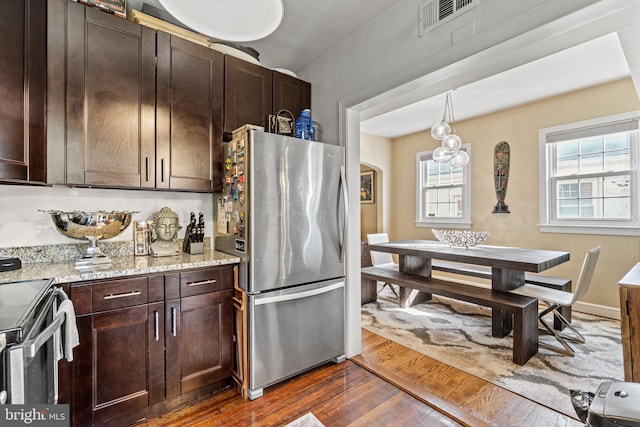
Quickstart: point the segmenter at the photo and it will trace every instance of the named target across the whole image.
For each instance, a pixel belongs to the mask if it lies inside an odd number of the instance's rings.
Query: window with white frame
[[[440,163],[433,161],[433,150],[416,153],[416,225],[420,227],[435,227],[470,228],[470,188],[469,183],[470,163],[463,167],[455,168],[448,162]],[[470,154],[470,144],[464,144],[461,149]]]
[[[638,210],[640,195],[638,172],[640,145],[640,111],[627,113],[553,127],[540,130],[541,231],[571,233],[627,235],[638,234]]]

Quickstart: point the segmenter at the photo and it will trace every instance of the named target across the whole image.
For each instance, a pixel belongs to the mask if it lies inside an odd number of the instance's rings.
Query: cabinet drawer
[[[147,277],[133,278],[95,284],[93,286],[93,306],[94,312],[138,305],[148,303]]]
[[[232,288],[233,284],[231,268],[219,267],[193,271],[180,273],[180,296],[184,297],[222,290]]]

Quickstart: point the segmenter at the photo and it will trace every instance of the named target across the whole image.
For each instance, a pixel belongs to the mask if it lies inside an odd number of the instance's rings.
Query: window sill
[[[598,235],[608,235],[631,236],[640,236],[640,226],[605,226],[583,225],[567,225],[545,224],[540,224],[539,227],[540,232],[547,233],[560,233],[575,234]]]
[[[442,221],[438,222],[434,221],[432,222],[416,221],[415,223],[416,227],[423,228],[441,228],[464,229],[470,229],[472,224],[469,222],[450,222]]]

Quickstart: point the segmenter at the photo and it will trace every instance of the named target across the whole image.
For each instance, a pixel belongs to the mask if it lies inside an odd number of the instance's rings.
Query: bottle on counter
[[[303,109],[300,116],[296,120],[296,137],[299,138],[312,141],[313,139],[313,129],[311,116],[310,109]]]

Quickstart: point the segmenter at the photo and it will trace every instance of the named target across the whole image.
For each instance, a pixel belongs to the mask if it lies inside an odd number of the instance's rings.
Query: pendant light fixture
[[[207,1],[195,0],[159,0],[160,4],[173,16],[185,25],[200,33],[222,41],[243,42],[257,40],[267,36],[277,29],[283,19],[284,11],[282,0],[211,0]]]
[[[462,140],[459,136],[455,134],[455,120],[453,112],[452,91],[446,92],[445,108],[442,119],[434,124],[431,129],[431,134],[434,139],[442,141],[441,146],[435,149],[433,153],[433,161],[440,163],[449,162],[452,166],[457,168],[466,166],[469,161],[469,155],[463,150],[461,150],[462,144]]]

